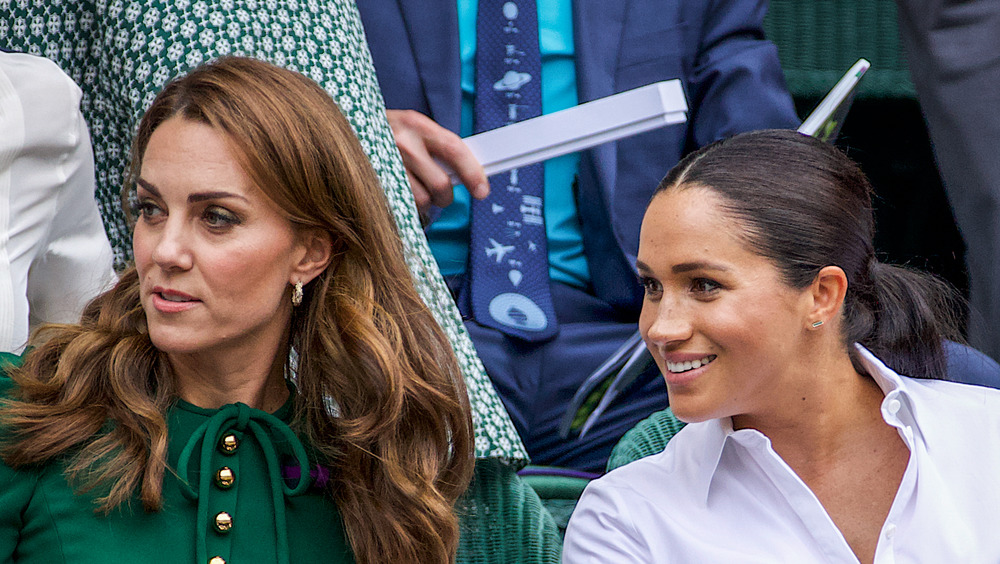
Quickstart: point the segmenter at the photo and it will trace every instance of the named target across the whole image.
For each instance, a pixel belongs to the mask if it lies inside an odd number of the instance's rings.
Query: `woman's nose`
[[[665,347],[683,342],[690,338],[692,334],[692,324],[685,314],[682,308],[675,304],[662,300],[657,304],[645,303],[643,307],[642,316],[647,323],[643,323],[643,337],[649,345],[654,345],[660,347]],[[654,308],[654,310],[647,312],[647,308]]]
[[[165,270],[185,270],[190,269],[193,263],[193,258],[190,238],[191,236],[181,221],[170,221],[174,218],[168,218],[159,233],[152,252],[152,260],[161,268]]]

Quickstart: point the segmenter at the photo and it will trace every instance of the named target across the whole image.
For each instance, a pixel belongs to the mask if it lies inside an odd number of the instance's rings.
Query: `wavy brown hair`
[[[338,506],[358,562],[445,562],[453,560],[460,534],[453,503],[467,486],[473,466],[471,417],[465,387],[448,341],[417,293],[404,260],[402,244],[380,184],[348,122],[325,91],[304,76],[254,59],[230,57],[207,64],[168,84],[142,118],[131,152],[131,165],[122,202],[129,201],[151,133],[162,123],[175,116],[208,125],[225,135],[249,177],[299,228],[327,230],[334,244],[330,266],[306,287],[304,303],[293,311],[288,347],[297,353],[294,425],[334,474],[327,492]],[[14,435],[4,447],[3,458],[12,467],[43,463],[63,454],[69,457],[67,472],[85,490],[98,487],[100,509],[109,510],[129,500],[137,489],[147,511],[160,508],[167,450],[166,411],[175,396],[169,365],[147,336],[135,268],[127,270],[116,287],[92,301],[78,325],[50,325],[34,335],[23,366],[11,375],[18,385],[15,397],[3,406],[2,419]]]

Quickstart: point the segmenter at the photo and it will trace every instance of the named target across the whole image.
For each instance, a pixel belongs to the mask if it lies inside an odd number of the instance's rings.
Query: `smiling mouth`
[[[667,361],[666,364],[668,371],[675,374],[683,373],[707,365],[716,359],[718,355],[709,355],[699,360],[688,361],[676,363]]]

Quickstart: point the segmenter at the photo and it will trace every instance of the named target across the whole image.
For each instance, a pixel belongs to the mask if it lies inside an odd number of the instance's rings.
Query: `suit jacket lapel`
[[[456,0],[397,0],[407,31],[432,117],[441,125],[453,131],[459,131],[461,94],[460,77],[460,60]]]

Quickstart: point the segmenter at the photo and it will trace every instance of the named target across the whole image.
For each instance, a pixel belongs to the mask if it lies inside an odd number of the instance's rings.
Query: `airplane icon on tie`
[[[486,248],[485,251],[487,256],[495,257],[497,263],[500,263],[508,252],[515,250],[515,246],[511,245],[504,245],[498,242],[494,238],[489,238],[491,248]]]

